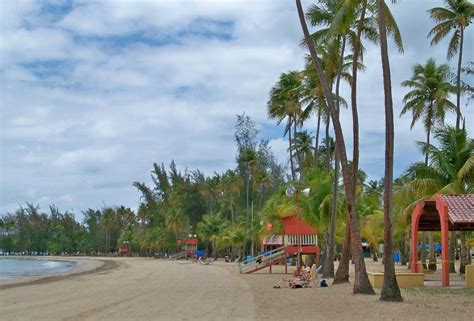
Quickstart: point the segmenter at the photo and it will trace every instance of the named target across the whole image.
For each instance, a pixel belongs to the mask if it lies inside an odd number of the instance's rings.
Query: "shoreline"
[[[0,291],[2,290],[32,285],[36,285],[60,281],[65,279],[97,273],[115,269],[120,266],[120,262],[113,260],[108,260],[92,257],[86,257],[80,258],[76,257],[70,258],[51,256],[53,257],[27,257],[23,256],[21,257],[10,257],[8,258],[23,259],[32,259],[50,261],[65,261],[73,263],[73,265],[69,271],[57,273],[25,276],[19,276],[8,279],[0,280]]]

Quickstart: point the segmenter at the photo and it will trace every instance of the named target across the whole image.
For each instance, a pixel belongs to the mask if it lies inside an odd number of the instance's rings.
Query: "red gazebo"
[[[419,266],[417,263],[418,251],[417,243],[418,231],[441,231],[442,244],[441,248],[442,252],[442,286],[449,287],[449,261],[448,244],[449,238],[448,231],[474,231],[474,194],[458,195],[445,195],[437,194],[434,200],[429,200],[419,201],[412,215],[411,234],[411,271],[415,273],[419,272]]]

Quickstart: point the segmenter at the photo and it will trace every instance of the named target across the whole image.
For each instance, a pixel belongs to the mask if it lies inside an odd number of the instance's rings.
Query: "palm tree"
[[[175,236],[175,240],[177,243],[179,236],[179,234],[187,230],[187,219],[184,214],[180,208],[172,207],[171,209],[167,211],[165,221],[165,225],[167,229],[171,231],[174,235]]]
[[[468,0],[445,0],[445,7],[437,7],[427,10],[431,18],[438,24],[432,28],[427,37],[432,37],[431,45],[437,44],[449,34],[453,34],[449,43],[447,55],[448,59],[450,59],[459,51],[457,71],[457,89],[456,93],[457,97],[456,104],[456,128],[460,128],[461,116],[460,104],[461,88],[461,70],[464,39],[464,31],[470,23],[474,15],[474,5]]]
[[[432,196],[437,193],[448,194],[466,194],[474,192],[474,140],[468,137],[465,129],[456,129],[450,126],[441,126],[433,131],[435,139],[438,141],[439,147],[419,141],[419,145],[422,150],[428,150],[430,155],[430,164],[428,165],[422,162],[418,162],[411,165],[406,172],[406,176],[413,179],[409,186],[412,190],[416,190],[425,195]]]
[[[318,75],[318,77],[323,88],[324,96],[332,118],[336,140],[336,147],[341,161],[346,198],[351,210],[351,219],[352,239],[354,251],[355,269],[356,272],[353,293],[375,294],[374,290],[369,281],[365,264],[362,255],[362,248],[360,234],[359,224],[356,211],[355,202],[351,188],[352,185],[344,138],[341,126],[334,103],[328,80],[324,73],[323,69],[306,24],[304,13],[300,0],[296,0],[297,11],[304,35],[306,43],[310,52],[313,63]]]
[[[413,119],[412,117],[411,129],[418,120],[422,119],[427,135],[426,143],[430,145],[430,136],[432,127],[437,123],[442,124],[444,123],[445,114],[447,110],[456,110],[456,106],[448,99],[449,93],[454,93],[455,89],[449,82],[450,67],[446,63],[438,66],[433,58],[430,58],[425,65],[418,64],[413,67],[413,75],[411,79],[403,82],[403,86],[413,88],[405,96],[403,100],[405,105],[401,112],[400,116],[411,110]],[[430,253],[430,259],[429,270],[436,270],[436,260],[435,256],[432,232],[429,233]],[[421,253],[423,265],[425,266],[425,250]],[[425,150],[425,164],[428,165],[428,154]],[[425,235],[423,231],[422,242],[423,247],[425,243]]]
[[[198,224],[197,231],[199,236],[204,240],[210,241],[212,249],[212,256],[216,258],[217,252],[217,248],[220,234],[225,228],[227,222],[221,218],[220,214],[207,214],[203,216],[203,220]]]
[[[287,121],[284,133],[284,135],[288,134],[288,138],[290,154],[290,163],[292,178],[294,181],[296,178],[295,173],[295,169],[293,161],[292,140],[292,128],[295,133],[299,122],[298,118],[301,112],[301,104],[300,104],[302,89],[302,77],[300,73],[296,71],[289,71],[291,72],[281,74],[279,80],[271,90],[269,100],[267,104],[269,119],[277,119],[277,124],[280,124],[286,117]]]
[[[313,163],[313,155],[314,147],[312,142],[314,137],[310,135],[309,131],[300,131],[299,133],[298,131],[294,140],[294,150],[300,155],[300,161],[299,168],[302,175],[307,167],[308,169]]]
[[[328,32],[330,34],[338,32],[348,36],[352,49],[352,63],[351,104],[353,123],[353,150],[352,173],[352,191],[355,195],[356,185],[356,173],[358,173],[359,153],[359,126],[357,106],[357,73],[364,48],[361,41],[362,36],[373,42],[377,40],[378,36],[374,14],[377,10],[375,5],[369,4],[367,0],[349,0],[343,2],[338,11],[332,18],[331,26]],[[336,283],[344,283],[347,279],[349,268],[349,257],[350,237],[346,235],[344,244],[343,253],[334,282]],[[388,8],[385,5],[387,32],[393,36],[395,43],[400,51],[403,51],[403,45],[398,27]],[[350,227],[347,225],[346,232],[350,233]],[[369,17],[368,12],[374,13]]]
[[[384,194],[384,252],[385,256],[384,269],[384,281],[380,298],[381,301],[403,301],[396,279],[394,263],[392,254],[394,241],[392,228],[393,194],[393,165],[394,133],[393,110],[392,91],[387,39],[385,4],[385,0],[378,0],[378,17],[380,40],[381,54],[383,74],[385,103],[385,118],[386,134],[385,157]]]
[[[412,118],[411,129],[421,117],[423,122],[427,136],[426,143],[430,145],[430,138],[431,130],[434,125],[444,123],[445,114],[447,110],[456,110],[456,106],[448,99],[450,93],[454,93],[454,87],[450,84],[449,79],[450,68],[448,64],[437,65],[434,59],[430,58],[425,65],[418,64],[413,67],[413,74],[410,80],[402,82],[402,86],[409,87],[412,89],[404,96],[403,101],[405,105],[401,112],[400,117],[409,111],[412,111]],[[428,164],[428,154],[425,150],[425,164]]]

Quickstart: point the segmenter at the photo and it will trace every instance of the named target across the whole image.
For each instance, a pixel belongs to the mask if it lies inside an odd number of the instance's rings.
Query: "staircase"
[[[187,253],[184,251],[182,251],[170,256],[169,259],[172,260],[177,260],[186,258]]]
[[[261,255],[255,257],[251,260],[246,260],[240,263],[239,266],[240,273],[247,274],[255,272],[268,267],[279,262],[283,262],[286,258],[284,248],[285,250],[285,246],[281,247]]]

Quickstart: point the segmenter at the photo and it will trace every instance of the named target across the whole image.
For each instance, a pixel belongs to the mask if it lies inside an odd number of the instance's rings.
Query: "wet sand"
[[[285,275],[262,272],[241,276],[236,265],[219,261],[212,265],[202,265],[185,261],[156,260],[147,258],[92,258],[90,268],[83,271],[74,271],[68,276],[64,275],[33,280],[16,286],[0,287],[0,320],[7,320],[289,320],[472,320],[474,316],[474,290],[456,289],[402,289],[404,303],[378,302],[378,296],[352,295],[352,286],[348,284],[325,288],[291,289],[274,289],[273,285]],[[380,270],[381,263],[368,263],[368,271]],[[275,272],[283,271],[282,267],[275,267]]]

